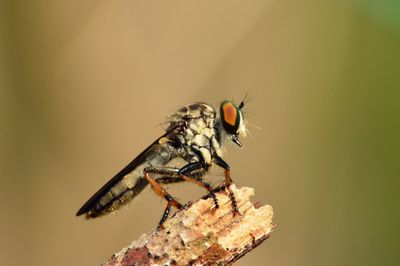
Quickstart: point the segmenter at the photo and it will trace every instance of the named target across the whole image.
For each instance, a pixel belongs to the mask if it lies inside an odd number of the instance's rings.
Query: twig
[[[260,244],[269,237],[274,227],[272,223],[273,210],[271,206],[250,203],[249,198],[254,195],[254,189],[246,187],[237,189],[233,184],[231,188],[235,195],[239,208],[240,214],[233,216],[231,203],[228,193],[223,189],[216,194],[220,207],[215,209],[212,199],[206,197],[186,206],[183,210],[177,212],[165,222],[163,230],[154,230],[142,236],[115,254],[104,265],[110,266],[143,265],[230,265]]]

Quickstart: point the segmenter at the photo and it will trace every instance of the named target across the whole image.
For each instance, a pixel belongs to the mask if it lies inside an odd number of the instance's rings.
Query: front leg
[[[230,174],[230,166],[221,158],[217,155],[215,154],[213,159],[216,164],[224,169],[225,181],[225,185],[229,192],[229,194],[232,204],[233,211],[234,215],[239,214],[239,211],[236,199],[230,187],[231,183],[232,185],[232,180]]]

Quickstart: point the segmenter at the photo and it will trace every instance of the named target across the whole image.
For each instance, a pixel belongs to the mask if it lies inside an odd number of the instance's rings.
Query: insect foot
[[[152,230],[116,253],[110,260],[102,265],[141,265],[145,266],[156,265],[230,265],[245,255],[252,254],[248,252],[260,245],[270,236],[275,226],[272,221],[273,215],[272,207],[268,205],[254,205],[249,198],[254,195],[254,189],[246,187],[237,188],[232,184],[231,189],[235,196],[242,214],[234,218],[228,214],[231,210],[231,199],[225,188],[215,193],[220,204],[218,212],[213,211],[214,204],[209,195],[178,211],[170,218],[166,220],[163,226],[164,230]]]

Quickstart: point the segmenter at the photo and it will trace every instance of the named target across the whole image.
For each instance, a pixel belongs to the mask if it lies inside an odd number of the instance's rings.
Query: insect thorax
[[[216,112],[211,106],[204,103],[193,103],[195,104],[188,105],[178,110],[176,113],[169,117],[171,123],[170,128],[180,122],[185,121],[185,126],[181,132],[175,135],[180,145],[181,157],[187,161],[191,162],[198,161],[204,161],[207,165],[211,164],[212,158],[214,154],[222,156],[220,147],[221,141],[221,134],[219,122],[217,119]]]

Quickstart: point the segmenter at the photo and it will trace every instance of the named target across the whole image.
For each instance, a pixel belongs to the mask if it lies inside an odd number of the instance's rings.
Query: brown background
[[[171,112],[182,105],[196,101],[205,101],[217,106],[224,98],[240,101],[247,91],[252,99],[246,107],[250,135],[244,142],[243,150],[228,143],[226,160],[230,163],[236,184],[256,187],[256,200],[273,205],[278,228],[267,242],[236,264],[239,265],[399,265],[398,245],[399,231],[399,131],[400,39],[399,4],[382,0],[382,6],[360,1],[126,1],[48,1],[7,1],[1,3],[0,84],[1,113],[0,148],[0,198],[2,205],[0,225],[0,250],[2,265],[98,265],[121,247],[156,225],[165,204],[148,189],[124,210],[97,220],[89,221],[73,216],[82,203],[123,166],[162,133],[159,123]],[[184,200],[195,199],[204,192],[190,185],[178,185],[169,190]]]

